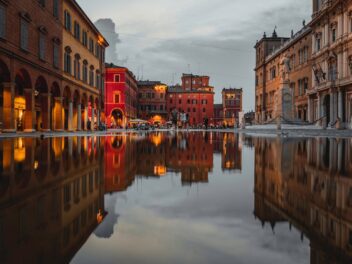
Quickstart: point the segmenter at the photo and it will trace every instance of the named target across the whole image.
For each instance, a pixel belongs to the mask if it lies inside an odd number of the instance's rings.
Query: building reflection
[[[288,222],[302,232],[302,237],[308,237],[310,241],[312,264],[323,263],[351,263],[352,257],[352,139],[282,139],[278,138],[272,139],[257,138],[253,139],[255,147],[255,215],[261,220],[263,225],[269,222],[274,229],[277,222]]]
[[[106,138],[106,157],[105,161],[106,177],[106,192],[115,192],[124,191],[133,184],[136,177],[150,178],[148,177],[159,178],[164,176],[168,173],[178,173],[181,177],[181,184],[185,186],[191,185],[197,183],[208,183],[209,179],[209,174],[213,169],[213,152],[221,153],[223,170],[235,171],[242,169],[242,153],[239,136],[232,133],[172,133],[150,132],[141,138],[136,135],[127,136],[123,135],[119,135]]]
[[[22,138],[0,141],[0,263],[68,263],[105,216],[104,205],[104,168],[98,165],[104,160],[104,140],[99,138],[75,137],[71,138],[51,138],[42,140],[34,138]]]

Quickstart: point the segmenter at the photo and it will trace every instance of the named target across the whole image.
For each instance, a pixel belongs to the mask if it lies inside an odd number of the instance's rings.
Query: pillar
[[[343,117],[344,119],[343,112],[343,93],[340,89],[338,92],[338,117],[343,123]]]
[[[308,95],[308,114],[307,112],[308,118],[308,122],[312,122],[314,121],[313,119],[315,118],[312,118],[313,114],[312,113],[312,100]]]
[[[55,97],[54,100],[54,106],[52,116],[53,114],[53,127],[55,131],[63,131],[63,112],[62,101],[62,97]]]
[[[77,107],[77,131],[81,131],[82,129],[82,124],[81,126],[82,121],[82,117],[81,104],[78,104]]]
[[[318,94],[317,113],[318,119],[322,118],[323,115],[322,110],[322,105],[321,98],[320,94]]]
[[[69,103],[69,108],[68,112],[69,110],[68,117],[68,131],[73,131],[73,103],[71,100]]]
[[[7,133],[16,131],[14,119],[14,98],[15,90],[14,92],[15,84],[13,83],[3,83],[3,132]]]
[[[36,112],[35,109],[35,99],[33,90],[30,88],[26,89],[24,89],[25,97],[25,103],[26,107],[24,121],[24,132],[34,132],[35,130],[34,124]]]
[[[84,130],[87,131],[88,127],[87,129],[88,114],[88,108],[89,107],[85,106],[84,113]]]
[[[41,108],[42,114],[42,126],[41,130],[44,131],[50,131],[50,119],[51,109],[51,95],[49,94],[42,94],[42,110]]]
[[[330,95],[330,124],[331,124],[335,121],[334,116],[334,107],[335,109],[334,102],[335,92],[331,92]]]
[[[91,111],[91,130],[94,131],[94,124],[95,120],[94,122],[95,118],[95,108],[92,108]]]

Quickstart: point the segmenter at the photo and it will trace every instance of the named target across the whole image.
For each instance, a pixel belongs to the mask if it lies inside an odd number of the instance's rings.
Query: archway
[[[50,120],[49,115],[50,112],[49,107],[49,99],[47,81],[41,76],[36,80],[35,87],[34,95],[35,97],[35,129],[38,130],[48,130],[50,129],[49,120]]]
[[[70,117],[70,104],[72,103],[71,94],[70,88],[66,86],[63,93],[63,100],[64,124],[64,130],[69,130],[71,124],[68,123],[72,122],[72,121]]]
[[[60,87],[59,87],[58,83],[54,82],[51,88],[50,95],[51,99],[51,103],[50,124],[50,129],[53,130],[61,130],[62,128],[62,103]]]
[[[324,112],[324,116],[326,117],[327,123],[328,125],[330,122],[330,117],[331,119],[330,114],[330,95],[326,95],[324,98],[323,104]]]
[[[32,124],[33,121],[32,118],[33,117],[32,112],[35,109],[32,109],[33,105],[33,94],[30,76],[26,70],[22,69],[16,74],[15,79],[14,104],[14,117],[15,129],[18,131],[24,131],[25,128],[29,129],[33,129]]]
[[[93,96],[91,96],[89,97],[88,106],[88,122],[87,129],[90,130],[94,130],[95,111],[94,100]]]
[[[9,83],[10,81],[10,73],[8,68],[6,64],[0,60],[0,130],[7,127],[5,126],[9,124],[5,124],[4,119],[6,113],[7,117],[8,115],[7,111],[12,111],[11,106],[12,102],[10,93],[7,93],[7,96],[5,96],[4,91],[4,83]],[[10,108],[5,109],[5,106],[10,106]]]
[[[119,109],[114,109],[111,113],[110,117],[111,119],[111,127],[114,128],[123,128],[124,124],[124,113]]]

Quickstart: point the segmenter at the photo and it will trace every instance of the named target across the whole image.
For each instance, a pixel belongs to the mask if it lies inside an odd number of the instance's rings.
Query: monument
[[[290,84],[289,75],[291,71],[290,58],[285,54],[280,62],[281,76],[281,80],[280,87],[276,93],[276,115],[277,119],[280,119],[280,126],[281,122],[286,123],[290,121],[294,121],[294,104],[293,100],[294,96],[294,91],[291,89]]]

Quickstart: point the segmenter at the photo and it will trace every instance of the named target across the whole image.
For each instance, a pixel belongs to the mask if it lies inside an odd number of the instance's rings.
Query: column
[[[342,13],[338,15],[338,38],[342,37],[343,33],[343,13]]]
[[[82,124],[81,126],[82,120],[82,116],[81,116],[82,114],[81,109],[81,105],[80,102],[77,106],[77,131],[81,131],[82,129]]]
[[[317,109],[317,116],[318,118],[316,119],[320,119],[323,115],[322,110],[322,105],[321,98],[320,94],[317,94],[318,98]]]
[[[50,127],[51,103],[51,95],[49,94],[42,94],[42,110],[41,108],[42,114],[42,131],[50,131]]]
[[[338,52],[337,61],[337,68],[338,74],[337,78],[340,79],[344,77],[343,72],[344,72],[343,69],[343,54],[341,51],[339,54]]]
[[[344,23],[343,30],[343,34],[346,35],[347,35],[349,31],[349,26],[348,28],[349,22],[348,24],[349,20],[348,12],[344,12],[343,15],[343,25]]]
[[[24,132],[34,132],[35,130],[34,126],[35,114],[36,114],[35,107],[35,103],[34,101],[35,99],[33,90],[30,88],[26,89],[24,89],[25,97],[25,103],[26,107],[24,121]]]
[[[93,107],[91,110],[91,130],[94,131],[94,124],[95,120],[94,122],[95,118],[95,110]]]
[[[311,111],[312,107],[312,102],[310,97],[308,95],[308,108],[307,113],[308,117],[307,115],[308,119],[308,122],[312,122],[311,118],[312,114],[311,116],[312,109]]]
[[[338,117],[341,121],[342,123],[343,121],[343,117],[344,119],[343,112],[343,93],[340,89],[338,92]]]
[[[343,51],[342,62],[342,72],[341,77],[344,78],[348,76],[348,70],[347,65],[348,67],[347,58],[347,51]]]
[[[324,47],[326,47],[329,43],[329,26],[327,23],[324,27],[324,35],[323,33],[324,41]]]
[[[87,131],[88,127],[87,129],[88,114],[88,108],[89,107],[85,106],[84,113],[84,130]]]
[[[3,132],[7,133],[16,131],[14,119],[14,97],[15,91],[14,93],[15,84],[13,83],[3,83]]]
[[[53,127],[55,131],[63,131],[63,112],[62,101],[62,97],[55,97],[54,99],[53,118]]]
[[[70,100],[69,105],[68,121],[68,131],[73,131],[73,102],[71,101]]]
[[[335,121],[334,118],[334,107],[335,109],[334,102],[335,92],[331,92],[330,95],[330,124],[331,124]]]
[[[100,123],[100,111],[101,110],[97,109],[97,127],[99,127]]]

